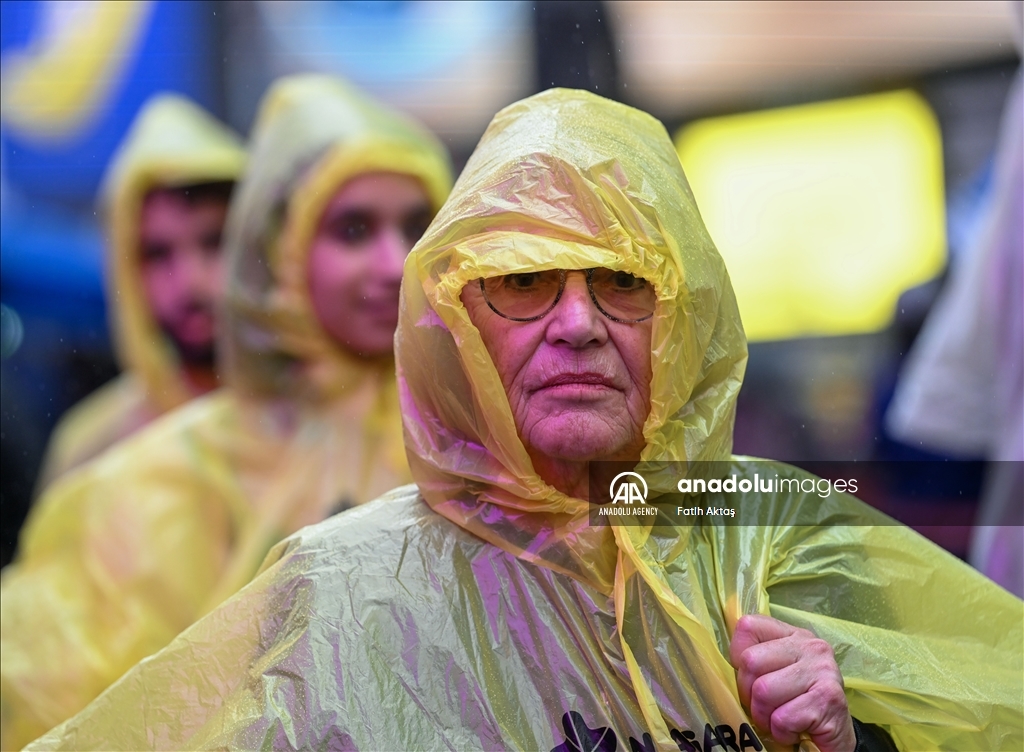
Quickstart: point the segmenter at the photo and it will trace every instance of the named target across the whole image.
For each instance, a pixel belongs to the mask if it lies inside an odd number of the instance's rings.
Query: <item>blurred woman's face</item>
[[[391,173],[365,173],[345,183],[326,206],[311,246],[307,269],[308,282],[313,308],[318,320],[331,337],[354,354],[368,358],[391,354],[398,318],[399,294],[404,262],[411,248],[424,232],[433,215],[428,197],[420,183],[412,177]]]
[[[473,323],[477,327],[505,388],[519,435],[536,465],[541,458],[574,462],[619,459],[638,459],[645,442],[642,429],[650,410],[651,354],[652,319],[627,324],[608,318],[597,309],[589,294],[584,272],[568,272],[564,293],[552,310],[539,320],[522,322],[504,318],[491,310],[478,284],[471,282],[464,287],[461,298]]]

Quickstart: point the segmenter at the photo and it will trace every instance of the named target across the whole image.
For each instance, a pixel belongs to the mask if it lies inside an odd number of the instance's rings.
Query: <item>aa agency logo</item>
[[[627,471],[617,474],[611,482],[609,488],[609,494],[613,505],[621,502],[627,505],[637,503],[646,504],[648,489],[646,482],[642,476],[634,472]]]

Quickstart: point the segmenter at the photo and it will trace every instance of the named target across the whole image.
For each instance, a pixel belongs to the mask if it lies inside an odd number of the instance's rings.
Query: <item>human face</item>
[[[215,306],[223,291],[221,240],[228,203],[219,199],[190,200],[179,191],[157,189],[144,198],[140,224],[141,270],[144,290],[151,312],[161,328],[171,339],[186,364],[212,365],[215,337]]]
[[[616,322],[603,315],[592,302],[583,271],[568,272],[564,293],[552,310],[537,321],[517,322],[500,316],[489,308],[478,284],[471,282],[464,287],[461,298],[493,361],[507,395],[518,433],[536,466],[551,460],[578,462],[619,459],[638,459],[644,444],[642,429],[650,409],[651,353],[651,319],[635,323]]]
[[[420,183],[412,177],[390,173],[366,173],[346,182],[329,202],[321,217],[309,254],[307,277],[314,311],[320,323],[334,340],[359,356],[372,358],[392,354],[394,333],[398,322],[399,296],[404,262],[413,245],[423,234],[433,215],[428,197]]]

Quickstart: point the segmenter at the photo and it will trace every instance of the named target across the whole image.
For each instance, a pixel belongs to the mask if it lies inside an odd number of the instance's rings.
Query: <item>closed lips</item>
[[[543,389],[561,386],[572,385],[585,385],[602,386],[613,389],[617,388],[611,379],[600,374],[592,373],[565,373],[551,378],[544,381],[538,389]]]
[[[378,317],[385,318],[397,318],[399,305],[397,297],[396,299],[378,300],[363,300],[359,307],[368,314]]]

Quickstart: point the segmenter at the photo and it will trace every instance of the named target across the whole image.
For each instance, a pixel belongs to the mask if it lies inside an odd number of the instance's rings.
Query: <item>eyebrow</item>
[[[326,215],[331,218],[355,215],[379,215],[381,211],[376,207],[371,205],[357,204],[327,210]],[[427,200],[422,203],[418,204],[400,210],[399,215],[406,215],[423,212],[429,212],[433,211],[433,207]]]

